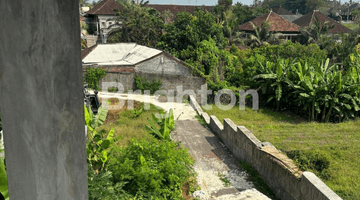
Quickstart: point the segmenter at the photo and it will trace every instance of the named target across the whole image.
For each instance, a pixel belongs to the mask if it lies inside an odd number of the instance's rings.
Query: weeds
[[[229,187],[231,185],[229,180],[226,178],[224,174],[218,172],[218,176],[221,181],[224,182],[224,186],[227,187]]]

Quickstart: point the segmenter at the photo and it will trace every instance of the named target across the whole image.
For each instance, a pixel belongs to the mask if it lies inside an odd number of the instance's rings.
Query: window
[[[106,23],[105,22],[101,22],[101,26],[104,27],[106,27]]]

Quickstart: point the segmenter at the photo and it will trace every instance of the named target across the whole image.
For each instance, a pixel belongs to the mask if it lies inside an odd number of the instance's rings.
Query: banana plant
[[[95,171],[95,173],[98,173],[103,170],[106,170],[106,165],[108,161],[108,153],[107,149],[119,138],[114,138],[114,128],[112,128],[105,139],[103,139],[103,132],[99,132],[93,131],[91,134],[90,140],[87,144],[87,160],[90,165]]]
[[[0,199],[3,199],[8,200],[9,198],[7,183],[7,176],[5,167],[4,162],[4,161],[1,157],[0,160]]]
[[[170,133],[175,127],[175,122],[174,118],[173,111],[174,110],[170,109],[169,113],[162,113],[161,112],[160,117],[156,117],[153,113],[151,116],[152,119],[148,118],[148,123],[149,121],[150,126],[145,126],[145,128],[148,132],[156,137],[161,140],[170,140]]]
[[[262,87],[264,93],[266,92],[267,88],[275,88],[275,93],[271,95],[267,101],[267,103],[275,99],[276,100],[276,104],[277,110],[279,110],[280,102],[282,97],[284,86],[289,80],[287,77],[288,75],[288,71],[293,63],[288,60],[280,59],[275,64],[267,61],[264,67],[259,61],[260,68],[264,73],[254,76],[253,79],[263,79],[263,84],[261,85],[261,89]]]
[[[84,104],[85,120],[85,122],[90,131],[93,131],[98,127],[103,124],[106,119],[106,118],[108,111],[109,110],[103,110],[101,106],[98,108],[98,112],[97,115],[94,115],[91,109],[92,108],[88,109],[87,108]]]

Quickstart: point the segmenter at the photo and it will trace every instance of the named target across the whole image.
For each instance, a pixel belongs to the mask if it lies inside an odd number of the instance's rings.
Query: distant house
[[[330,29],[328,32],[328,33],[333,34],[346,33],[350,33],[351,31],[350,29],[346,27],[325,15],[318,11],[312,11],[314,12],[309,12],[309,13],[294,21],[293,23],[296,24],[301,27],[305,27],[311,25],[309,24],[313,23],[316,18],[322,23],[326,22],[324,21],[329,21],[330,24],[334,25],[334,28]]]
[[[166,52],[133,43],[118,43],[114,44],[98,44],[82,51],[82,61],[84,70],[89,67],[101,67],[107,71],[107,75],[100,82],[100,87],[102,87],[102,82],[120,82],[124,87],[125,91],[131,89],[135,90],[134,77],[135,75],[145,77],[149,80],[158,79],[162,80],[162,89],[167,90],[176,90],[178,86],[183,86],[183,90],[199,90],[206,81],[202,78],[192,76],[189,66],[184,62]]]
[[[101,39],[103,43],[106,43],[109,32],[115,28],[121,27],[121,22],[116,22],[114,18],[116,17],[116,10],[122,10],[122,8],[120,4],[113,0],[103,0],[86,13],[85,17],[88,24],[96,27],[95,31],[95,35],[98,35]]]
[[[268,12],[270,13],[266,13],[250,21],[239,26],[238,29],[240,31],[244,31],[247,35],[254,34],[254,29],[250,22],[251,22],[256,26],[260,26],[262,22],[268,21],[270,24],[270,29],[269,31],[277,33],[282,33],[286,39],[292,40],[292,39],[300,34],[300,27],[297,25],[287,20],[276,13],[272,11]]]
[[[356,16],[352,15],[352,12],[360,9],[360,5],[359,3],[355,3],[353,4],[352,4],[346,7],[345,9],[341,10],[342,18],[343,20],[351,20],[355,19],[354,18],[352,18]],[[349,16],[349,19],[348,18]]]
[[[117,12],[123,9],[119,3],[114,0],[103,0],[86,13],[85,17],[88,24],[96,28],[94,29],[95,35],[99,36],[102,43],[106,43],[109,34],[111,30],[121,27],[121,22],[116,22],[115,20]],[[165,5],[151,4],[147,4],[146,6],[154,9],[160,13],[162,13],[168,9],[174,17],[178,12],[185,11],[192,13],[198,8],[210,11],[215,7],[213,6],[207,6],[175,5]],[[171,19],[168,20],[171,21]]]

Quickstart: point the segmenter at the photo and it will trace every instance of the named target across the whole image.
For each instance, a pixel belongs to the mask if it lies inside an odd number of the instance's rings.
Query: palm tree
[[[309,24],[309,26],[304,28],[301,30],[301,34],[303,35],[306,44],[314,43],[318,41],[322,35],[326,34],[330,29],[334,28],[335,25],[332,24],[328,21],[324,21],[323,23],[316,17],[315,16],[314,22]]]
[[[276,42],[279,40],[282,35],[281,33],[275,33],[270,31],[271,25],[268,21],[267,19],[266,21],[262,22],[260,26],[256,26],[251,22],[250,22],[254,29],[255,35],[251,35],[250,38],[250,46],[253,47],[260,47],[260,46],[269,44],[269,41]]]

